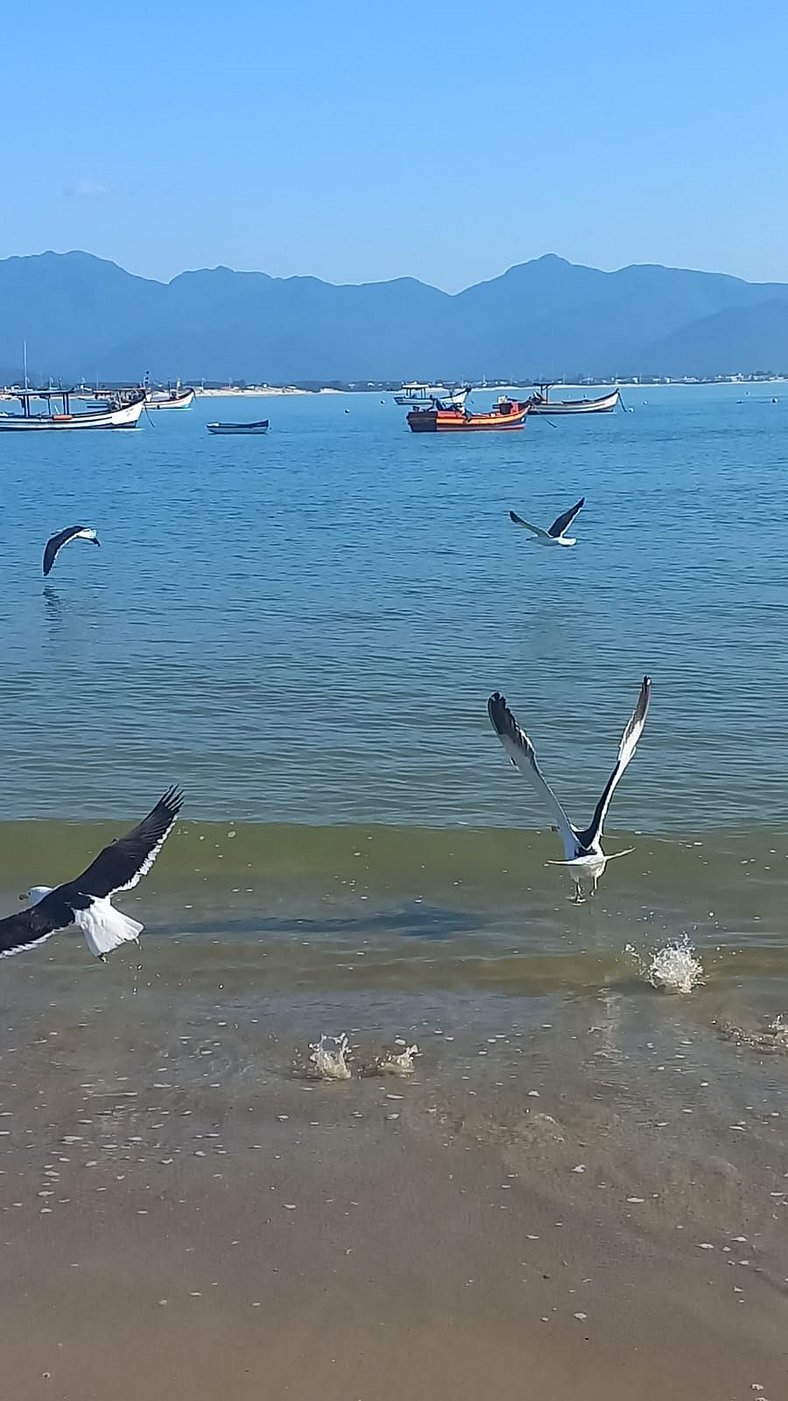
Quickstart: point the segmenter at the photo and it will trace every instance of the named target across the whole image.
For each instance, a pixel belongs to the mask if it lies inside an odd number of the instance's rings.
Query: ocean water
[[[719,943],[784,948],[787,655],[783,640],[788,564],[784,476],[788,447],[788,386],[627,389],[627,413],[575,420],[533,420],[521,434],[431,438],[409,434],[402,410],[375,394],[199,402],[187,413],[158,414],[137,432],[0,438],[4,543],[0,600],[4,840],[0,884],[9,890],[42,859],[55,877],[70,875],[87,847],[145,811],[170,781],[186,788],[185,825],[140,893],[169,892],[179,909],[194,911],[197,874],[202,924],[259,927],[261,898],[282,917],[322,918],[328,900],[340,919],[378,919],[432,937],[466,932],[493,947],[584,948],[588,938],[623,949],[637,920],[667,937],[703,926]],[[500,687],[536,744],[541,764],[574,818],[586,821],[610,769],[643,673],[653,679],[652,709],[639,751],[614,798],[608,848],[636,843],[636,854],[608,868],[599,903],[576,929],[560,871],[544,863],[560,853],[535,794],[506,761],[486,718],[486,696]],[[582,494],[574,551],[543,551],[507,520],[509,507],[545,525]],[[77,543],[64,550],[46,584],[39,564],[47,535],[77,521],[97,527],[103,548]],[[270,415],[268,437],[214,438],[203,427],[214,417]]]
[[[355,1396],[403,1383],[403,1358],[414,1358],[413,1390],[437,1367],[434,1393],[470,1394],[462,1337],[499,1364],[496,1395],[521,1389],[523,1346],[552,1395],[598,1394],[775,1396],[784,1394],[788,1023],[786,650],[788,387],[626,390],[626,415],[530,424],[523,434],[440,440],[408,434],[403,412],[376,395],[204,402],[128,433],[1,439],[0,913],[15,910],[18,891],[73,876],[175,781],[185,788],[184,814],[152,871],[117,903],[146,925],[142,939],[99,965],[73,930],[0,965],[1,1206],[12,1293],[9,1364],[13,1394],[39,1398],[42,1371],[58,1396],[140,1390],[139,1358],[193,1396],[270,1385]],[[642,742],[614,797],[606,850],[636,849],[607,868],[595,900],[573,906],[547,813],[505,757],[485,715],[489,692],[503,689],[572,817],[588,820],[646,671],[654,686]],[[542,551],[507,520],[510,508],[545,524],[584,493],[574,551]],[[40,557],[49,534],[76,521],[96,526],[103,546],[69,545],[44,586]],[[207,419],[271,415],[268,437],[211,438]],[[411,1075],[370,1076],[393,1046],[419,1048]],[[574,1358],[580,1382],[553,1387],[546,1357]],[[448,1317],[456,1324],[444,1352],[427,1352]]]

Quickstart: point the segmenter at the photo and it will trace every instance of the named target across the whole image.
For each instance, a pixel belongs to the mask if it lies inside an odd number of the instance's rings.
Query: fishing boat
[[[189,409],[193,403],[195,396],[195,389],[191,387],[183,389],[179,384],[172,388],[160,391],[156,390],[148,392],[147,409]]]
[[[407,422],[412,432],[425,432],[499,430],[511,431],[525,428],[530,402],[521,403],[504,397],[497,401],[492,410],[487,412],[473,412],[464,407],[458,407],[435,398],[429,408],[414,408],[407,415]]]
[[[0,412],[0,432],[18,431],[92,429],[136,428],[145,404],[145,394],[142,389],[132,398],[123,401],[111,399],[95,408],[71,412],[71,391],[44,389],[12,390],[10,397],[20,400],[22,412]],[[32,403],[37,399],[47,404],[47,413],[33,412]],[[53,402],[62,404],[61,412],[54,411]]]
[[[569,414],[606,413],[613,412],[620,402],[620,392],[618,388],[599,398],[587,398],[560,400],[549,400],[551,384],[545,383],[537,386],[536,391],[530,398],[531,413],[548,415]]]
[[[413,382],[402,384],[400,391],[393,396],[396,405],[410,407],[429,407],[434,399],[451,400],[467,395],[468,389],[450,390],[443,385],[430,385],[426,383]]]
[[[261,421],[251,422],[219,422],[209,423],[205,426],[211,434],[262,434],[268,431],[270,421],[266,419]]]

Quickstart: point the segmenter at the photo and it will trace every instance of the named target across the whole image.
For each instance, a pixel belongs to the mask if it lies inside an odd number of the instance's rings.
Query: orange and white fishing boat
[[[470,431],[499,430],[510,431],[524,428],[530,408],[529,402],[522,403],[502,396],[495,404],[492,410],[487,412],[472,412],[464,406],[447,404],[435,398],[429,407],[412,409],[407,416],[408,426],[415,432]]]

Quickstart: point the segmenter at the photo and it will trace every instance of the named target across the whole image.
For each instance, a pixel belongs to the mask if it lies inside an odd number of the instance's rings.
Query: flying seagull
[[[128,940],[137,940],[144,926],[116,910],[111,903],[112,895],[133,888],[150,869],[175,822],[183,800],[180,790],[170,788],[145,818],[134,829],[105,848],[80,876],[55,888],[34,886],[19,898],[32,901],[27,910],[0,920],[0,957],[10,956],[43,942],[58,930],[75,925],[82,931],[91,952],[104,962],[108,953]]]
[[[579,903],[595,892],[608,859],[602,851],[601,842],[604,824],[614,790],[634,754],[645,724],[650,698],[650,677],[644,676],[636,706],[623,733],[615,766],[600,798],[589,826],[582,831],[573,825],[541,773],[531,741],[520,727],[502,695],[496,691],[488,701],[489,718],[511,762],[520,769],[542,795],[556,822],[556,827],[563,840],[565,861],[552,863],[570,866],[575,887],[575,900]],[[620,856],[628,853],[629,849],[613,855]]]
[[[535,543],[544,546],[563,546],[568,547],[576,544],[576,539],[566,537],[564,533],[568,528],[585,503],[584,496],[573,506],[556,518],[547,531],[527,521],[513,511],[509,512],[510,521],[532,532]]]
[[[50,573],[59,550],[67,543],[75,539],[85,539],[100,547],[100,542],[94,529],[79,524],[65,529],[50,538],[46,545],[43,560],[43,573],[45,577]]]

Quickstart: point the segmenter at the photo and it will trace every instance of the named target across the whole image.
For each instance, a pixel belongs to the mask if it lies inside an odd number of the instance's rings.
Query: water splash
[[[729,1022],[720,1023],[720,1031],[725,1038],[733,1041],[736,1045],[768,1054],[788,1053],[788,1017],[782,1014],[777,1014],[757,1029],[747,1029]]]
[[[318,1042],[310,1045],[311,1054],[309,1060],[314,1068],[313,1073],[317,1078],[328,1080],[349,1080],[353,1072],[347,1062],[351,1053],[346,1033],[337,1036],[321,1035]]]
[[[403,1041],[397,1040],[391,1048],[383,1048],[376,1058],[374,1065],[374,1071],[379,1074],[391,1074],[399,1076],[407,1076],[413,1074],[415,1070],[414,1057],[421,1055],[417,1043],[409,1046]]]
[[[635,959],[641,977],[657,990],[685,994],[689,993],[705,979],[703,966],[686,934],[679,939],[672,941],[652,952],[646,961],[632,945],[627,945],[625,951]]]

